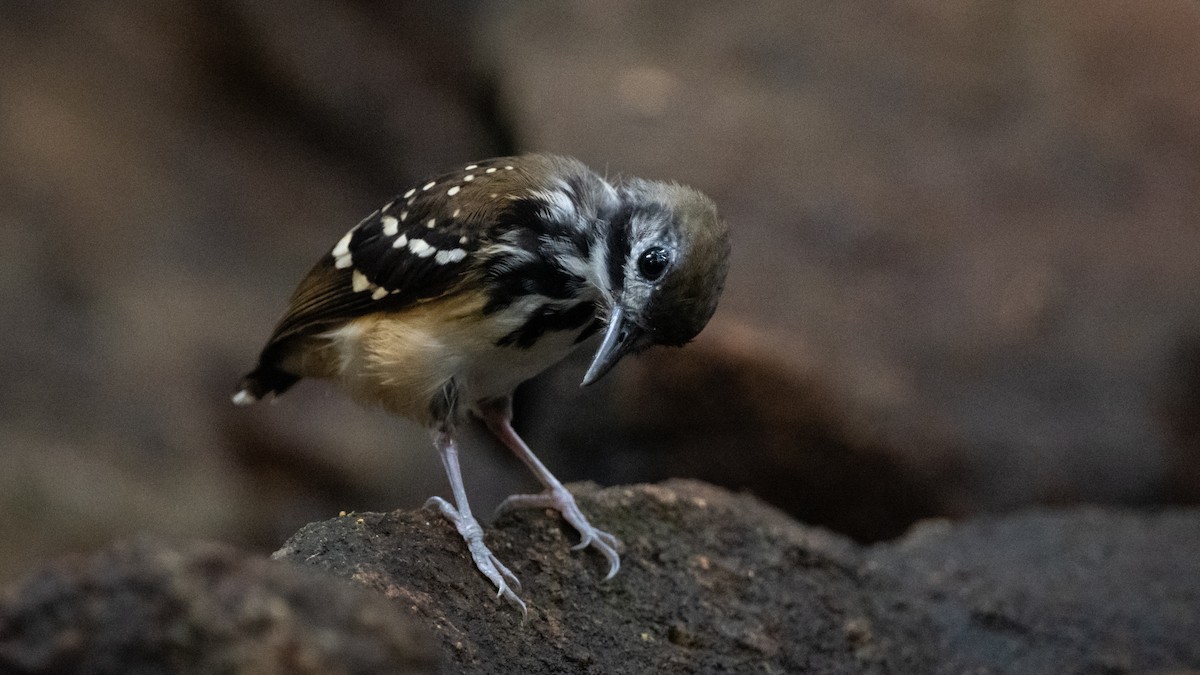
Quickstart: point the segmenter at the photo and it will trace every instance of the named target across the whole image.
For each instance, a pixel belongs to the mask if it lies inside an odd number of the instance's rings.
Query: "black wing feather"
[[[459,286],[474,264],[474,255],[481,245],[478,233],[472,232],[445,194],[451,181],[438,179],[436,183],[437,190],[416,189],[396,199],[355,226],[332,252],[322,257],[306,276],[293,294],[287,311],[277,325],[260,358],[260,365],[278,365],[296,341],[331,329],[348,320],[377,311],[400,311],[417,303],[445,295]]]

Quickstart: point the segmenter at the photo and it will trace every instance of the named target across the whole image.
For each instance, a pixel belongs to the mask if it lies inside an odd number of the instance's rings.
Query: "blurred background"
[[[560,478],[613,484],[689,475],[757,494],[800,518],[869,542],[897,535],[916,519],[1079,502],[1146,506],[1200,500],[1200,23],[1195,0],[784,1],[765,3],[646,1],[411,2],[186,0],[173,3],[7,0],[0,7],[0,580],[10,579],[48,556],[140,531],[218,538],[270,552],[303,523],[349,510],[413,508],[448,488],[425,432],[376,410],[362,410],[321,383],[304,383],[276,404],[234,409],[227,397],[269,333],[295,283],[350,225],[422,176],[488,156],[534,149],[574,155],[601,171],[688,182],[715,197],[734,232],[734,261],[722,307],[696,344],[630,359],[594,389],[578,390],[586,353],[522,388],[518,425]],[[477,433],[463,453],[468,488],[481,514],[510,492],[536,487],[516,461]]]

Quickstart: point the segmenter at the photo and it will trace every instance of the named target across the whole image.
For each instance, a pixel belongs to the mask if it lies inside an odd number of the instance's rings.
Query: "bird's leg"
[[[456,441],[448,430],[436,430],[433,434],[434,443],[439,453],[449,481],[455,504],[451,504],[441,497],[430,497],[425,506],[436,506],[440,513],[453,524],[464,539],[476,566],[497,588],[497,598],[502,597],[520,607],[523,613],[527,613],[526,605],[511,588],[520,589],[520,583],[513,573],[489,550],[484,541],[484,533],[478,521],[472,516],[465,490],[459,463]]]
[[[612,578],[620,568],[620,558],[616,549],[619,543],[616,537],[591,525],[578,507],[573,496],[536,456],[511,426],[511,397],[505,396],[481,402],[480,407],[485,424],[494,435],[523,461],[545,488],[541,494],[510,495],[497,508],[497,514],[519,508],[551,508],[560,512],[565,520],[580,533],[581,541],[572,550],[593,546],[606,558],[610,566],[606,579]]]

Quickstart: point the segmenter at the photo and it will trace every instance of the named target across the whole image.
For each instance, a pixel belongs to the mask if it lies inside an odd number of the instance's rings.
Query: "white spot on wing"
[[[335,259],[335,268],[340,269],[344,269],[352,265],[352,256],[349,250],[349,246],[355,229],[350,230],[352,231],[347,232],[334,248],[332,254]]]
[[[435,185],[436,185],[436,181],[430,181],[429,183],[425,184],[422,188],[423,191],[427,191],[430,189]]]
[[[461,208],[455,209],[452,215],[452,218],[457,218],[461,212]]]
[[[416,188],[412,188],[405,193],[404,194],[402,198],[407,199],[411,197],[415,194],[416,190]]]
[[[408,248],[411,253],[419,257],[424,258],[430,257],[436,253],[437,249],[431,246],[425,241],[422,239],[413,239],[408,243]]]
[[[341,238],[332,251],[332,255],[335,257],[341,257],[349,254],[349,245],[353,236],[354,230],[351,230],[345,234],[343,238]]]
[[[461,261],[466,255],[466,251],[460,248],[456,248],[445,252],[445,250],[437,252],[435,260],[438,264],[444,264]]]
[[[464,169],[468,171],[476,169],[479,166],[476,164],[471,164],[467,166]]]
[[[459,237],[459,243],[463,245],[467,244],[469,240],[469,239],[466,235]]]
[[[373,300],[377,300],[381,299],[388,294],[388,290],[382,287],[377,287],[374,291],[371,296]]]
[[[371,285],[370,281],[357,269],[353,271],[352,278],[352,288],[355,293],[367,290]]]
[[[408,240],[406,234],[401,234],[395,241],[393,244],[393,248],[399,249],[404,248],[408,245]]]
[[[400,213],[399,219],[402,223],[405,221],[408,215],[408,212],[409,211],[405,210]]]
[[[473,174],[469,174],[463,177],[464,182],[470,182],[474,180],[475,176]]]
[[[383,233],[387,236],[395,236],[398,232],[399,219],[391,216],[384,216],[381,220],[383,227]]]
[[[233,395],[232,400],[235,405],[242,406],[246,406],[255,402],[259,399],[256,397],[247,390],[242,390]]]
[[[489,174],[494,173],[498,170],[494,167],[491,167],[487,169],[486,168],[485,173]]]
[[[506,165],[504,168],[507,170],[513,170],[514,168],[514,166],[510,165]]]
[[[430,218],[426,224],[426,228],[432,229],[435,227],[436,223],[436,219],[434,218]]]
[[[453,196],[457,194],[461,190],[461,186],[455,186],[450,188],[447,192],[447,196]]]

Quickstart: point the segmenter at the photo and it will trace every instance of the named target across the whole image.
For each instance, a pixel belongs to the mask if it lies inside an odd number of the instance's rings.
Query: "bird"
[[[483,530],[470,508],[460,469],[458,430],[474,416],[530,469],[544,489],[541,493],[509,496],[496,510],[497,514],[519,508],[554,508],[581,536],[574,549],[594,548],[608,561],[607,581],[620,570],[619,539],[591,524],[568,491],[512,428],[512,394],[517,385],[552,366],[599,334],[599,342],[581,383],[594,384],[626,356],[656,345],[682,346],[701,332],[713,314],[724,286],[730,253],[729,230],[712,200],[699,191],[676,183],[629,177],[608,180],[575,159],[554,154],[525,154],[478,161],[422,180],[352,227],[302,278],[255,364],[231,397],[238,406],[281,395],[303,378],[328,379],[359,403],[378,406],[426,427],[447,474],[452,502],[436,495],[427,501],[458,530],[477,569],[496,588],[496,594],[526,611],[519,580],[485,544]]]

